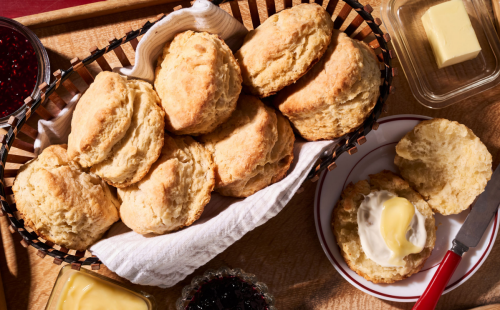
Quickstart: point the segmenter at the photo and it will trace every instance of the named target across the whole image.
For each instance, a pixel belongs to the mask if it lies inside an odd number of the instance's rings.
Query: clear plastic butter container
[[[492,17],[484,0],[462,0],[465,6],[482,50],[475,59],[440,69],[438,69],[432,50],[421,20],[422,15],[432,6],[445,2],[444,0],[383,0],[381,6],[381,14],[384,25],[391,36],[394,49],[401,66],[408,80],[412,93],[420,103],[429,108],[443,108],[463,100],[493,87],[500,83],[500,41],[495,30]]]
[[[154,299],[152,296],[142,292],[133,291],[116,281],[83,268],[78,271],[71,268],[71,265],[66,265],[60,270],[47,304],[45,310],[76,309],[89,309],[88,305],[76,305],[71,302],[84,300],[83,295],[87,298],[98,297],[97,304],[93,309],[117,309],[113,306],[111,306],[113,298],[120,298],[123,303],[132,306],[132,303],[126,303],[127,300],[133,301],[133,309],[156,310]],[[68,285],[72,285],[74,289],[76,286],[74,281],[75,277],[86,278],[83,287],[82,296],[78,295],[78,289],[68,290]],[[99,294],[92,293],[92,290],[100,290]],[[130,307],[126,306],[120,310],[131,309]],[[69,302],[71,303],[63,306],[63,302]],[[106,295],[107,291],[115,294]],[[72,295],[72,299],[64,297]],[[89,280],[93,283],[88,283]],[[138,303],[140,307],[137,307]]]

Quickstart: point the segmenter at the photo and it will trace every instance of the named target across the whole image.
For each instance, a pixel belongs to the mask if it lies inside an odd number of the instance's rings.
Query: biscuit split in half
[[[332,214],[332,229],[341,253],[348,266],[359,275],[374,283],[393,283],[407,278],[420,271],[433,249],[436,241],[436,228],[432,210],[423,198],[409,186],[407,182],[388,170],[370,176],[370,181],[363,180],[354,184],[350,183],[345,189]],[[379,191],[384,190],[409,200],[425,218],[425,228],[427,235],[425,246],[420,253],[410,254],[404,258],[405,266],[399,267],[383,267],[368,258],[363,250],[358,232],[357,212],[366,195],[373,191]]]
[[[96,76],[95,81],[83,95],[77,105],[73,114],[71,126],[71,132],[68,138],[68,157],[84,167],[92,167],[91,171],[97,174],[109,184],[118,187],[125,187],[137,182],[143,178],[160,155],[164,138],[164,113],[159,106],[159,99],[152,87],[149,83],[137,80],[128,80],[124,77],[112,72],[101,72]]]
[[[245,92],[261,97],[266,97],[274,94],[283,88],[295,82],[309,70],[321,57],[325,52],[330,42],[333,28],[333,23],[329,14],[319,4],[301,4],[285,10],[271,16],[256,29],[248,33],[241,48],[235,55],[241,67]]]
[[[155,88],[161,100],[161,104],[166,114],[166,130],[181,135],[196,135],[209,132],[226,120],[235,109],[237,100],[242,88],[241,84],[242,80],[239,66],[229,47],[216,35],[203,32],[186,31],[175,36],[174,40],[167,43],[158,59],[154,82]]]
[[[216,178],[215,191],[227,196],[240,197],[246,197],[285,177],[293,158],[293,146],[295,138],[288,120],[271,108],[265,105],[256,97],[245,95],[240,95],[236,109],[228,120],[217,128],[212,133],[199,137],[213,154],[216,167]]]
[[[96,242],[113,223],[119,220],[118,211],[119,203],[110,190],[107,184],[97,176],[84,170],[79,164],[68,160],[66,145],[53,145],[48,147],[35,159],[27,163],[21,167],[12,188],[16,199],[16,205],[26,223],[30,227],[40,236],[47,240],[70,249],[83,251]]]
[[[492,157],[486,147],[472,131],[464,125],[457,122],[439,118],[420,122],[413,130],[406,134],[396,146],[396,156],[394,162],[398,166],[402,176],[424,197],[435,212],[445,215],[460,213],[471,205],[478,195],[483,192],[492,174]]]
[[[146,177],[139,182],[129,187],[118,189],[118,194],[122,202],[120,209],[120,215],[123,222],[137,233],[144,234],[152,233],[161,234],[177,230],[190,225],[201,216],[205,206],[210,200],[214,184],[214,165],[211,154],[199,143],[188,136],[171,137],[165,134],[165,143],[160,157],[150,170]]]
[[[279,92],[274,102],[275,106],[287,117],[301,136],[308,140],[327,140],[340,137],[361,125],[374,107],[379,96],[380,72],[377,59],[372,49],[364,43],[350,38],[343,32],[334,29],[331,42],[325,54],[317,64],[295,83]]]

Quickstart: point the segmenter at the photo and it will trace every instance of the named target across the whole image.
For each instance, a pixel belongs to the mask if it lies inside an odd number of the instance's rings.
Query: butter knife
[[[452,243],[452,247],[447,252],[439,267],[425,290],[412,309],[416,310],[431,309],[435,308],[439,299],[461,260],[463,254],[467,252],[470,248],[477,246],[490,222],[497,211],[500,201],[500,165],[494,172],[491,179],[487,184],[485,191],[480,195]]]

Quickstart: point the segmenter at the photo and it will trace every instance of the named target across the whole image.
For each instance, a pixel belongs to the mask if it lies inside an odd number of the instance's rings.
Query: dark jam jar
[[[195,277],[190,284],[183,289],[182,295],[177,301],[177,310],[275,310],[273,297],[269,294],[267,286],[257,280],[254,275],[245,273],[240,269],[231,269],[223,267],[216,271],[212,270],[206,271],[202,277]]]
[[[36,85],[38,74],[38,64],[34,48],[25,36],[13,29],[0,26],[0,117],[5,117],[15,112],[23,106],[25,98],[31,95]]]
[[[0,17],[0,127],[4,127],[10,115],[17,115],[24,110],[24,101],[26,97],[31,96],[34,98],[39,95],[38,85],[44,82],[49,82],[50,76],[50,71],[48,57],[46,51],[40,41],[33,32],[19,23],[10,19]]]

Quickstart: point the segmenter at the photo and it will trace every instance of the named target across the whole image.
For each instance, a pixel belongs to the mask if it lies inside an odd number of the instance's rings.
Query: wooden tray
[[[412,304],[385,302],[360,292],[345,281],[334,269],[324,254],[316,236],[312,212],[315,184],[308,181],[301,193],[296,195],[282,212],[270,221],[251,232],[179,284],[169,289],[131,285],[136,289],[143,290],[155,296],[160,309],[174,309],[175,300],[180,296],[182,287],[188,283],[193,276],[202,274],[208,268],[216,269],[222,265],[241,268],[258,275],[260,280],[266,283],[277,300],[277,308],[283,309],[411,309]],[[106,15],[106,19],[99,17],[92,17],[56,25],[39,27],[34,30],[48,51],[53,68],[67,68],[71,58],[75,55],[82,59],[89,55],[88,45],[105,46],[110,36],[122,37],[129,28],[136,29],[159,14],[189,4],[185,1],[157,5]],[[0,267],[9,309],[44,309],[58,271],[50,260],[37,258],[35,249],[21,247],[19,235],[10,235],[6,218],[0,218],[4,255],[0,255]],[[481,138],[493,155],[495,166],[499,161],[500,138],[496,133],[500,128],[500,88],[493,89],[467,101],[456,105],[453,109],[437,110],[425,109],[413,97],[403,75],[392,82],[398,91],[388,99],[388,115],[409,113],[448,118],[466,124]],[[469,281],[454,291],[442,297],[437,309],[464,309],[500,301],[500,270],[496,265],[496,260],[500,259],[500,247],[495,246],[486,262]],[[252,25],[248,6],[241,5],[241,14],[245,25]],[[370,4],[374,9],[373,16],[379,16],[380,0],[366,0],[363,4]],[[129,282],[118,277],[104,267],[98,272],[123,282]],[[29,155],[28,152],[13,148],[11,154]],[[124,48],[124,52],[133,63],[132,49]],[[111,65],[119,63],[118,59],[111,54],[108,60]],[[61,91],[60,96],[65,100],[69,94]],[[96,73],[101,69],[90,67],[91,73]],[[71,80],[79,88],[81,80]],[[228,9],[230,4],[222,4],[222,8]],[[265,7],[258,5],[259,11],[265,11]],[[333,16],[340,12],[338,7]]]

